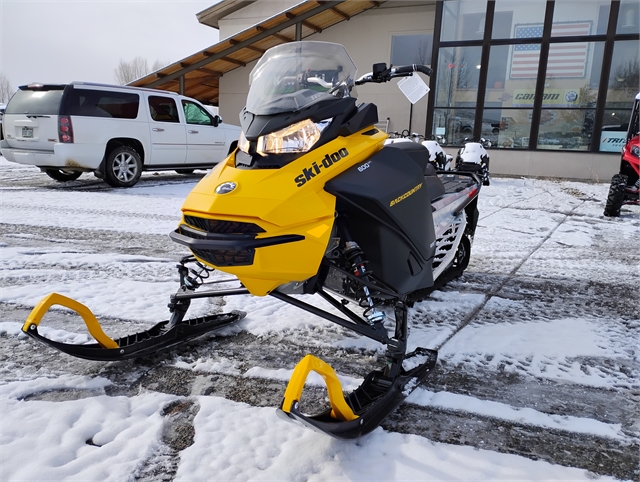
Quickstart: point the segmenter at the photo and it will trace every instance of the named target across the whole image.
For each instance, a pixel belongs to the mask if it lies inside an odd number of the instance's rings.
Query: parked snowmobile
[[[489,165],[490,159],[488,153],[485,148],[491,146],[491,142],[481,138],[479,142],[466,142],[464,146],[458,151],[456,158],[455,169],[459,171],[467,171],[476,172],[481,178],[484,186],[490,185],[489,170]]]
[[[409,130],[405,130],[401,133],[395,132],[391,134],[387,140],[385,140],[385,145],[394,144],[400,142],[415,142],[420,143],[426,147],[429,153],[429,161],[437,171],[447,171],[453,168],[452,164],[453,158],[444,151],[438,141],[435,139],[426,140],[425,137],[417,133],[409,134]]]
[[[453,170],[453,157],[445,152],[438,141],[439,140],[433,139],[423,140],[422,143],[428,150],[430,154],[430,162],[433,163],[437,170],[444,171]]]
[[[438,352],[421,347],[407,354],[407,310],[411,302],[422,298],[440,282],[461,274],[467,266],[478,217],[477,198],[482,182],[473,172],[436,175],[424,146],[410,142],[384,147],[387,135],[373,126],[379,120],[375,104],[356,104],[355,85],[383,82],[421,72],[427,75],[432,71],[423,65],[389,68],[384,64],[374,64],[372,72],[356,79],[356,68],[342,45],[322,42],[293,42],[267,50],[251,73],[247,104],[241,115],[242,134],[236,151],[199,182],[184,202],[182,222],[170,237],[193,252],[179,263],[180,287],[170,301],[171,318],[145,332],[114,340],[103,333],[96,319],[85,306],[54,293],[33,310],[22,331],[66,353],[94,360],[119,360],[143,355],[238,321],[244,313],[236,312],[184,320],[191,299],[237,295],[271,296],[381,343],[386,349],[385,365],[369,374],[360,387],[345,397],[335,371],[320,359],[308,354],[295,368],[278,414],[341,439],[357,438],[376,428],[434,369]],[[38,333],[38,322],[53,303],[69,307],[82,314],[98,343],[91,345],[69,345],[48,340]],[[299,403],[308,372],[317,371],[326,381],[331,408],[316,415],[303,414]],[[237,288],[222,288],[221,281],[207,281],[207,275],[215,269],[235,276]],[[328,302],[341,316],[316,307],[297,296],[316,294]]]
[[[620,210],[623,205],[636,205],[640,203],[640,92],[636,96],[632,112],[627,131],[626,142],[622,152],[620,167],[619,173],[615,174],[612,178],[604,212],[604,216],[616,217],[620,216]]]

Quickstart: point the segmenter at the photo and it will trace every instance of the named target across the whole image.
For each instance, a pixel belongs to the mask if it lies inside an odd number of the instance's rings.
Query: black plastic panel
[[[423,171],[415,160],[400,149],[392,147],[385,147],[365,163],[355,166],[328,183],[324,189],[337,196],[337,212],[344,217],[351,235],[365,253],[365,258],[369,261],[368,270],[402,294],[433,285],[431,262],[435,249],[435,236],[430,198],[441,195],[444,190],[437,177],[429,177],[437,181],[426,183]]]

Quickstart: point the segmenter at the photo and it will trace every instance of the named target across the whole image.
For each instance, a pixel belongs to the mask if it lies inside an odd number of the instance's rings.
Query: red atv
[[[626,143],[622,151],[622,155],[619,173],[612,177],[611,184],[604,212],[604,216],[616,217],[620,215],[620,210],[623,205],[639,204],[640,180],[640,128],[639,130],[640,92],[636,96],[627,132]]]

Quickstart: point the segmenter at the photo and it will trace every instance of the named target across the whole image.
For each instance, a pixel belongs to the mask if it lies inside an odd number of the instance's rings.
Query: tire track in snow
[[[518,262],[501,282],[487,293],[486,293],[483,301],[465,317],[463,321],[435,348],[438,351],[458,333],[471,322],[476,319],[477,315],[485,308],[489,301],[497,295],[515,276],[520,269],[547,241],[555,233],[559,227],[563,225],[576,209],[583,205],[587,201],[583,200],[575,206],[567,213],[562,213],[563,217],[552,229],[547,232],[543,239]]]

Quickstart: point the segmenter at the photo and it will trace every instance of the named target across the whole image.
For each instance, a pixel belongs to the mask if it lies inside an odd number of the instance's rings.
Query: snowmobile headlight
[[[241,131],[240,134],[238,141],[237,147],[242,151],[248,154],[249,152],[249,147],[250,143],[249,142],[246,138],[243,131]]]
[[[640,158],[640,146],[636,145],[633,145],[631,149],[631,153],[636,157]]]
[[[257,141],[256,152],[261,155],[305,152],[309,151],[312,147],[319,139],[322,133],[330,123],[332,119],[328,119],[315,123],[309,119],[293,124],[281,130],[259,137]]]

